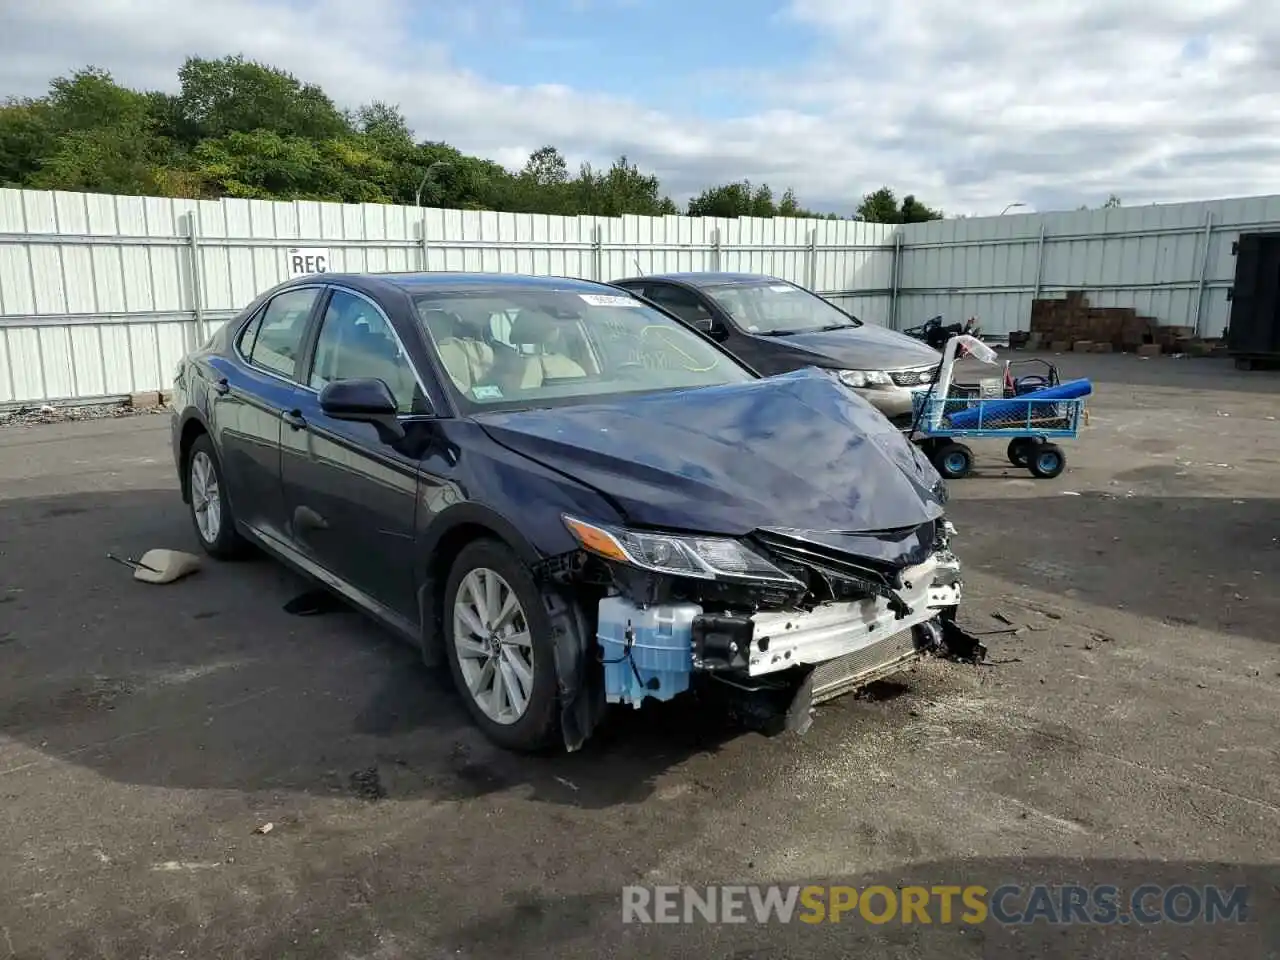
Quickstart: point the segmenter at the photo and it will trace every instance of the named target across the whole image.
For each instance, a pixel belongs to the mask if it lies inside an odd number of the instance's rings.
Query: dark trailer
[[[1280,233],[1243,233],[1232,249],[1237,256],[1234,284],[1228,295],[1231,303],[1227,341],[1228,353],[1235,358],[1237,368],[1248,370],[1261,363],[1275,363],[1280,360]]]

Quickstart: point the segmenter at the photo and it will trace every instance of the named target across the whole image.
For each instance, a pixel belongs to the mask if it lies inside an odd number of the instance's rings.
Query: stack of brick
[[[1137,352],[1149,355],[1165,352],[1184,352],[1195,332],[1189,328],[1161,326],[1156,319],[1139,315],[1132,307],[1100,307],[1091,305],[1082,291],[1071,291],[1062,299],[1035,299],[1032,303],[1028,348],[1048,347],[1056,352]]]

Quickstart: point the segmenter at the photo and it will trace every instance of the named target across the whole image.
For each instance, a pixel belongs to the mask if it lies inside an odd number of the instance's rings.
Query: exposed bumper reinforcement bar
[[[808,612],[761,612],[753,615],[754,630],[748,671],[750,676],[761,676],[798,666],[815,666],[825,676],[862,674],[909,658],[914,648],[913,628],[934,618],[941,610],[958,605],[962,594],[957,568],[939,564],[936,557],[902,574],[905,587],[900,593],[911,612],[899,617],[884,598],[869,598],[856,602],[826,604]],[[820,678],[814,691],[826,682]]]

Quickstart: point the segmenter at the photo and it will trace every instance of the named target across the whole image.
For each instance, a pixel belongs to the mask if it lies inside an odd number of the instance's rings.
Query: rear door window
[[[320,292],[320,288],[304,288],[282,292],[270,301],[261,315],[246,330],[241,342],[241,351],[251,364],[291,379],[295,379],[295,369],[300,356],[309,318]]]

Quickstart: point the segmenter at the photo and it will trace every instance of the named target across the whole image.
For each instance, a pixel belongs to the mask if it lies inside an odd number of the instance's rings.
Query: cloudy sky
[[[1113,191],[1127,204],[1280,192],[1280,3],[1239,0],[718,0],[97,0],[0,0],[0,96],[41,94],[50,78],[87,64],[101,66],[129,85],[173,89],[176,69],[186,56],[243,53],[319,83],[344,107],[375,99],[398,103],[421,138],[441,140],[517,167],[533,148],[552,142],[574,160],[607,161],[621,152],[655,172],[678,200],[708,184],[744,179],[794,186],[804,204],[848,214],[862,193],[886,183],[954,213],[990,214],[1017,200],[1039,210],[1101,204]]]

